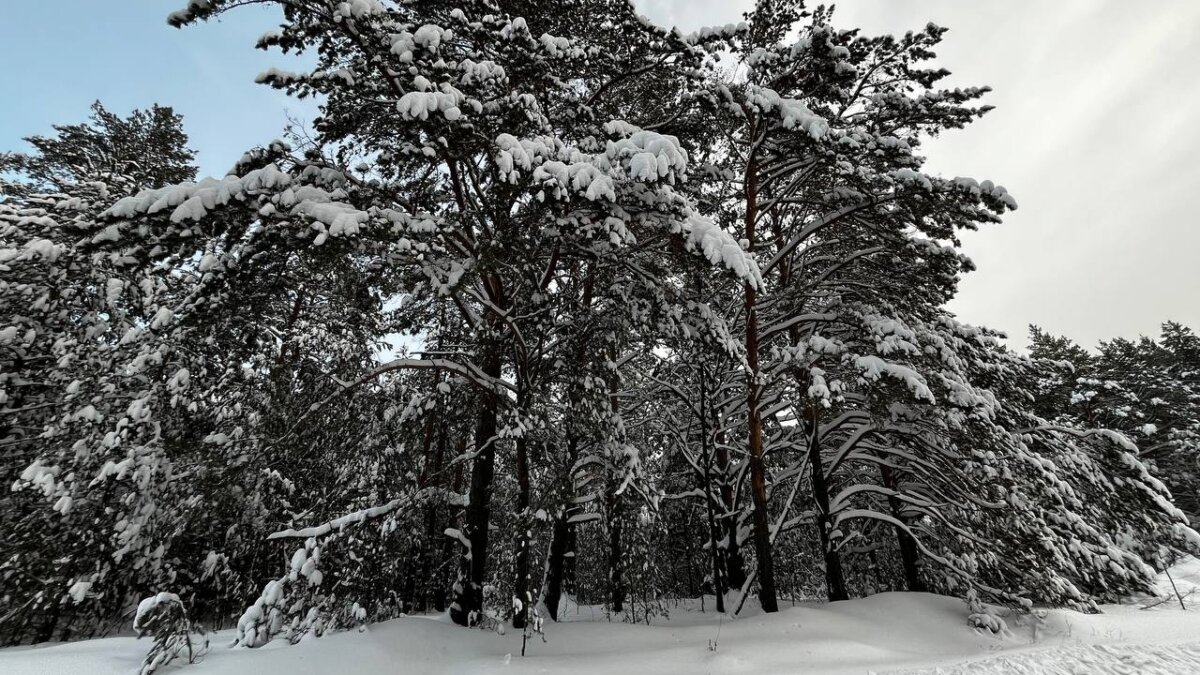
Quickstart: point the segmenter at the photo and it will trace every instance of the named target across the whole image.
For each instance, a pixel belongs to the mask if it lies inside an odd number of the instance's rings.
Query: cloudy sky
[[[965,238],[966,249],[980,269],[965,280],[953,307],[964,319],[1006,330],[1015,346],[1024,346],[1025,326],[1032,322],[1090,345],[1104,337],[1153,334],[1162,320],[1173,319],[1200,329],[1200,106],[1200,0],[845,0],[838,4],[837,24],[873,33],[902,32],[931,21],[950,28],[938,62],[954,72],[954,84],[988,84],[995,89],[986,102],[998,108],[972,127],[937,140],[926,148],[933,172],[991,179],[1008,187],[1022,207],[1002,224]],[[276,137],[287,112],[303,118],[312,110],[253,82],[253,77],[280,58],[251,49],[256,36],[271,26],[270,15],[252,6],[217,24],[177,32],[165,25],[164,15],[184,0],[56,0],[30,3],[0,0],[0,149],[18,149],[21,135],[47,132],[49,123],[81,120],[91,100],[99,99],[120,112],[158,102],[181,111],[204,173],[222,173],[246,148]],[[702,25],[737,21],[748,3],[731,0],[637,0],[650,18],[691,31]]]

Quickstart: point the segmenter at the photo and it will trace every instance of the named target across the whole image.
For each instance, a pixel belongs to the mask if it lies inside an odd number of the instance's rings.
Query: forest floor
[[[169,666],[166,672],[184,675],[359,675],[513,673],[590,675],[783,673],[1026,674],[1200,674],[1200,561],[1189,560],[1173,569],[1174,582],[1189,609],[1182,610],[1165,576],[1160,585],[1161,597],[1104,607],[1101,614],[1087,615],[1065,610],[1047,610],[1041,618],[1007,616],[1008,631],[997,635],[968,627],[964,602],[930,594],[888,593],[839,603],[787,605],[773,616],[750,610],[733,621],[713,613],[711,596],[702,612],[698,600],[669,606],[669,618],[655,617],[650,625],[609,622],[601,609],[571,606],[563,623],[547,622],[545,643],[535,635],[521,657],[522,634],[460,629],[441,616],[406,617],[371,626],[367,631],[334,634],[290,646],[280,641],[255,650],[225,648],[233,635],[227,631],[212,635],[212,648],[198,665]],[[146,640],[115,637],[81,642],[0,649],[0,673],[7,675],[133,675],[150,643]]]

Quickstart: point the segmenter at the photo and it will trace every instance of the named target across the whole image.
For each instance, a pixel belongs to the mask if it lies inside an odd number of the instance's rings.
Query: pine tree
[[[0,565],[5,591],[0,640],[18,642],[92,634],[123,624],[140,598],[173,598],[170,613],[212,626],[236,626],[239,645],[255,647],[433,609],[464,625],[515,626],[530,638],[574,604],[603,604],[610,616],[648,622],[668,610],[664,598],[716,594],[718,612],[740,612],[755,585],[764,610],[773,611],[784,593],[844,598],[890,588],[960,594],[983,627],[982,601],[1093,607],[1149,587],[1155,571],[1200,543],[1181,509],[1194,511],[1200,341],[1185,327],[1167,323],[1160,340],[1109,340],[1094,354],[1035,329],[1030,359],[1005,348],[1002,334],[961,323],[943,307],[973,264],[959,250],[959,232],[994,223],[1017,203],[999,185],[925,173],[922,142],[984,115],[983,88],[946,88],[946,70],[928,65],[945,30],[934,25],[894,38],[835,28],[832,9],[762,1],[740,23],[686,35],[652,26],[621,0],[572,0],[566,3],[279,0],[283,23],[258,46],[309,55],[304,72],[266,71],[262,84],[321,101],[311,132],[248,151],[224,177],[196,180],[179,119],[166,107],[119,118],[97,105],[93,120],[32,141],[34,153],[3,156],[5,199],[0,204],[0,363],[4,528],[15,544]],[[169,20],[179,26],[227,15],[244,2],[193,0]]]

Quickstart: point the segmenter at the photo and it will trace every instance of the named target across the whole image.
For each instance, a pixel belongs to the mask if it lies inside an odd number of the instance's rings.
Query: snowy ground
[[[657,620],[650,626],[606,622],[602,614],[590,608],[574,609],[569,622],[547,626],[547,642],[531,641],[527,657],[520,657],[521,635],[459,629],[440,617],[403,618],[377,625],[362,633],[337,634],[291,646],[278,642],[256,650],[225,648],[229,635],[217,635],[202,664],[167,671],[189,675],[353,674],[358,675],[509,673],[652,674],[685,673],[903,673],[907,675],[940,673],[1171,674],[1200,673],[1200,565],[1200,561],[1190,560],[1173,571],[1180,593],[1196,604],[1184,612],[1175,600],[1158,604],[1151,598],[1135,604],[1105,607],[1103,615],[1085,615],[1055,609],[1041,618],[1010,619],[1009,634],[985,634],[968,627],[962,601],[926,594],[891,593],[828,605],[786,607],[776,615],[751,614],[730,622],[689,603],[672,610],[670,620]],[[134,674],[148,642],[121,637],[66,644],[0,650],[0,672],[5,675]],[[1163,595],[1172,591],[1164,578]]]

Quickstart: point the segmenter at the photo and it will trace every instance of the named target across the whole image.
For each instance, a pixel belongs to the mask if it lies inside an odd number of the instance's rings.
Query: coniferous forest
[[[284,22],[246,48],[305,55],[303,71],[265,71],[260,83],[320,104],[319,116],[246,153],[224,176],[200,179],[182,116],[158,103],[123,116],[102,105],[0,157],[0,645],[72,640],[134,631],[152,637],[145,673],[181,657],[202,630],[230,630],[245,648],[353,629],[408,614],[445,612],[456,625],[550,635],[568,604],[601,606],[611,621],[650,624],[669,615],[675,599],[704,597],[718,613],[774,612],[798,599],[846,600],[888,591],[923,591],[962,598],[970,625],[999,632],[997,609],[1069,608],[1085,612],[1152,589],[1157,575],[1200,548],[1189,519],[1200,516],[1200,338],[1190,327],[1166,320],[1159,335],[1082,345],[1031,326],[1028,351],[1008,347],[1001,332],[962,322],[944,306],[974,267],[959,245],[962,232],[997,227],[1018,202],[997,181],[927,172],[922,146],[945,132],[971,134],[988,87],[949,87],[937,51],[944,27],[876,37],[841,25],[834,10],[794,0],[760,0],[742,22],[686,35],[648,22],[625,0],[276,0]],[[192,0],[169,18],[175,27],[240,16],[239,0]]]

